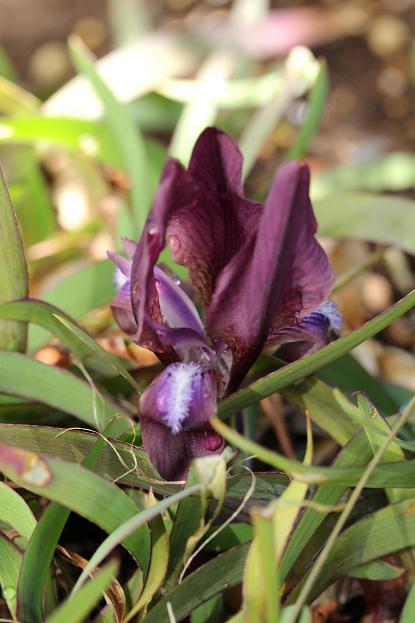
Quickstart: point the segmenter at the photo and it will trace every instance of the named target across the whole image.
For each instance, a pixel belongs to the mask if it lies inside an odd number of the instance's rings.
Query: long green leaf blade
[[[98,393],[86,383],[67,371],[42,363],[22,354],[0,351],[0,391],[9,394],[40,402],[75,416],[92,428],[104,428],[114,418],[121,416],[114,425],[113,432],[115,437],[132,429],[126,412],[108,397]]]
[[[35,453],[0,445],[0,471],[21,487],[59,503],[99,526],[109,534],[137,514],[137,508],[134,502],[117,486],[82,466]],[[146,572],[149,563],[150,539],[146,525],[125,537],[124,545]]]
[[[108,587],[112,578],[116,574],[117,564],[111,563],[98,572],[95,577],[91,580],[80,590],[78,594],[62,603],[62,605],[47,618],[46,623],[82,623],[89,612],[92,610],[99,600],[102,594]]]
[[[22,242],[16,217],[8,192],[6,184],[1,168],[0,169],[0,295],[0,303],[26,296],[28,288],[26,264]],[[26,347],[27,328],[25,323],[0,319],[0,348],[9,350],[24,351]]]
[[[141,388],[131,375],[115,356],[105,350],[65,313],[57,308],[43,301],[29,299],[0,305],[0,318],[8,318],[37,324],[50,331],[54,335],[60,338],[65,345],[81,360],[92,353],[98,356],[109,367],[120,373],[130,384],[136,392],[141,393]]]

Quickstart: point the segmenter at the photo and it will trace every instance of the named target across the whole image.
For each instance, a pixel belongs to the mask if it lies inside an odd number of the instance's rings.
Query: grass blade
[[[98,437],[93,431],[69,430],[47,426],[35,426],[4,424],[0,424],[0,443],[34,452],[40,452],[49,456],[58,457],[68,462],[80,463],[93,447]],[[149,458],[142,449],[111,438],[111,446],[107,443],[101,452],[99,461],[94,467],[94,471],[113,480],[130,486],[148,488],[152,487],[159,493],[168,495],[177,491],[178,486],[162,480],[151,464]]]
[[[360,328],[330,344],[318,351],[300,360],[287,365],[283,368],[267,375],[257,381],[233,394],[221,403],[218,410],[219,417],[226,419],[236,412],[302,379],[349,352],[364,341],[380,332],[394,320],[400,317],[412,308],[415,304],[415,290],[413,290],[394,305],[381,314],[366,323]]]
[[[114,437],[131,430],[128,414],[112,400],[72,374],[59,368],[47,365],[22,354],[0,351],[0,392],[22,397],[26,399],[41,402],[76,417],[91,427],[104,429],[109,422],[118,416],[124,416],[115,422],[113,430]]]
[[[13,620],[16,620],[17,591],[17,586],[22,557],[22,552],[7,536],[0,532],[0,581],[3,597],[13,617]]]
[[[415,619],[415,582],[411,588],[408,595],[403,608],[401,616],[398,623],[412,623]]]
[[[116,573],[117,565],[112,563],[104,567],[82,588],[78,594],[73,597],[68,599],[55,611],[47,618],[46,623],[82,623],[87,615],[94,607],[98,602],[103,592],[107,589]]]
[[[20,621],[23,623],[42,622],[42,601],[43,589],[48,576],[49,568],[57,545],[63,529],[70,514],[70,509],[55,502],[51,502],[42,515],[32,535],[23,557],[18,584],[18,613]],[[103,437],[99,437],[82,462],[83,466],[90,468],[96,463],[100,452],[105,444]]]
[[[130,497],[114,484],[80,465],[11,447],[0,445],[0,471],[21,487],[59,503],[99,526],[110,535],[116,528],[137,515],[137,507]],[[125,538],[124,545],[146,572],[149,563],[150,539],[147,527],[143,524],[141,528],[131,533]]]
[[[203,486],[198,484],[184,489],[173,495],[168,497],[147,509],[135,515],[115,529],[99,547],[89,561],[87,566],[83,570],[77,581],[73,590],[75,592],[80,588],[94,567],[99,565],[110,552],[118,545],[123,542],[128,540],[138,530],[144,526],[150,521],[165,511],[171,506],[190,496],[196,495],[201,492]]]
[[[142,230],[151,204],[151,196],[148,181],[147,158],[145,146],[142,136],[131,120],[128,112],[125,108],[116,98],[97,72],[94,63],[94,59],[80,39],[72,37],[69,46],[72,59],[77,70],[88,78],[102,102],[113,137],[118,147],[124,168],[129,176],[131,185],[131,197],[133,212],[133,221],[137,230],[137,236]]]
[[[0,482],[0,520],[10,525],[26,539],[30,539],[32,533],[36,526],[36,520],[30,508],[21,496],[13,489],[4,483]]]
[[[43,301],[28,299],[0,305],[0,318],[8,318],[37,324],[47,329],[56,336],[81,360],[92,353],[96,355],[110,367],[115,370],[126,379],[137,393],[141,394],[141,388],[128,371],[117,358],[103,348],[74,322],[67,314],[55,307]]]
[[[200,567],[186,578],[172,591],[163,597],[150,611],[140,623],[167,623],[167,604],[170,603],[177,621],[181,621],[197,607],[226,588],[230,588],[241,582],[246,557],[250,543],[246,543],[240,546],[235,547]]]
[[[313,136],[319,129],[327,100],[329,87],[327,67],[325,61],[320,61],[320,66],[318,74],[314,84],[310,92],[308,100],[308,107],[306,117],[302,124],[293,144],[285,155],[286,160],[299,158],[304,155]]]
[[[16,217],[8,192],[1,168],[0,169],[0,238],[1,242],[0,249],[0,303],[26,296],[28,287],[26,264],[22,242]],[[0,348],[9,350],[22,351],[26,350],[27,328],[25,323],[6,320],[0,320]]]

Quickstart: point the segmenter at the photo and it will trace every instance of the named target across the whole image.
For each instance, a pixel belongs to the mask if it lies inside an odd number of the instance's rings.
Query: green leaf
[[[285,156],[286,160],[299,158],[305,154],[309,144],[313,137],[319,129],[328,97],[329,88],[327,66],[324,61],[320,61],[320,68],[316,79],[310,91],[308,99],[308,103],[306,116],[292,145]]]
[[[89,264],[57,282],[53,287],[42,293],[39,298],[57,307],[75,319],[81,318],[93,309],[109,303],[115,294],[115,287],[113,279],[114,265],[109,259],[99,262]],[[36,327],[31,327],[29,334],[29,352],[35,351],[46,342],[48,338],[47,334],[43,329]]]
[[[399,623],[412,623],[415,619],[415,583],[413,583],[406,599],[399,621]]]
[[[353,332],[329,344],[320,350],[267,375],[244,388],[236,392],[220,403],[218,411],[219,416],[224,419],[229,417],[234,413],[257,401],[301,380],[349,352],[364,341],[380,332],[392,322],[410,310],[415,304],[415,289],[394,305]]]
[[[71,463],[80,463],[94,446],[99,436],[92,431],[68,430],[47,426],[34,426],[10,424],[0,424],[0,443],[34,452],[38,452],[62,459]],[[107,443],[100,453],[100,459],[94,467],[96,472],[113,480],[132,486],[147,488],[153,487],[156,492],[163,494],[170,494],[178,491],[178,485],[171,484],[163,481],[151,464],[149,458],[142,449],[111,438],[111,446]]]
[[[169,602],[175,617],[179,621],[185,618],[197,607],[225,589],[231,588],[241,582],[244,566],[249,544],[242,544],[218,556],[200,567],[186,578],[173,590],[162,598],[149,612],[140,623],[166,623],[167,617],[167,603]]]
[[[310,608],[304,606],[295,621],[295,623],[312,623],[313,619],[313,616]],[[286,606],[281,612],[280,623],[293,623],[293,617],[292,619],[294,607],[292,606]]]
[[[397,567],[387,562],[380,560],[374,560],[357,567],[348,572],[348,576],[354,578],[365,579],[373,581],[386,580],[392,580],[401,577],[404,572],[404,568]]]
[[[18,604],[18,615],[20,623],[42,623],[42,603],[43,589],[48,577],[49,568],[57,544],[70,512],[67,508],[55,503],[50,503],[40,518],[23,557],[17,586]]]
[[[94,607],[98,602],[101,597],[103,592],[107,589],[116,573],[118,566],[114,563],[110,563],[100,571],[81,589],[77,595],[68,599],[56,610],[47,618],[46,623],[82,623],[87,615]]]
[[[79,359],[83,360],[92,353],[96,355],[110,368],[115,370],[125,378],[137,393],[141,394],[141,388],[125,367],[121,363],[118,358],[102,348],[99,344],[84,331],[66,314],[57,308],[43,301],[29,299],[0,305],[0,318],[6,318],[38,324],[48,330],[62,341]]]
[[[205,551],[209,551],[218,553],[229,549],[239,544],[252,540],[253,531],[250,525],[243,523],[231,523],[231,524],[222,529],[205,547]],[[207,537],[218,529],[214,525],[207,534]]]
[[[116,528],[137,515],[137,508],[133,501],[117,486],[80,465],[11,447],[0,445],[0,471],[21,487],[59,503],[99,526],[108,533],[115,533]],[[143,523],[135,531],[128,534],[123,544],[146,572],[149,563],[150,541],[147,526]]]
[[[51,235],[56,229],[56,214],[52,204],[51,195],[37,155],[34,149],[29,146],[23,146],[7,151],[12,153],[9,162],[9,170],[11,170],[10,185],[10,190],[21,229],[24,243],[26,247],[43,240]],[[12,192],[17,186],[18,192]]]
[[[25,257],[15,213],[12,206],[3,174],[0,167],[0,238],[1,242],[0,249],[0,303],[26,296],[28,287]],[[27,328],[24,323],[6,320],[2,320],[0,324],[0,348],[11,350],[24,351],[26,347]]]
[[[169,539],[162,516],[158,515],[150,521],[151,541],[151,559],[148,573],[144,587],[139,599],[134,605],[125,618],[125,623],[131,620],[139,611],[147,606],[160,587],[167,571],[169,552]],[[150,508],[156,504],[156,500],[151,491],[146,498],[151,502]]]
[[[28,544],[22,562],[18,585],[18,610],[19,618],[23,623],[42,622],[42,605],[43,589],[48,577],[49,568],[57,545],[63,529],[70,514],[70,510],[53,501],[48,506],[40,518]],[[91,468],[97,461],[100,452],[105,445],[104,436],[98,438],[94,445],[83,459],[82,463],[84,467]]]
[[[195,609],[191,614],[191,623],[216,623],[222,617],[223,613],[223,599],[222,595],[218,595],[213,597],[202,605]]]
[[[372,458],[363,472],[361,477],[355,488],[351,493],[334,526],[318,556],[314,561],[308,573],[300,584],[300,591],[295,604],[295,612],[292,618],[294,622],[298,614],[306,603],[322,576],[325,570],[331,554],[339,542],[342,532],[345,528],[347,522],[373,471],[383,458],[384,454],[406,421],[412,416],[414,411],[415,399],[398,418],[381,445]],[[367,543],[365,539],[360,545],[367,555],[368,550]],[[370,557],[366,559],[359,561],[357,565],[372,559]],[[292,596],[296,594],[298,588],[295,588]],[[372,529],[371,536],[377,531]],[[374,516],[379,516],[379,513],[374,513]],[[377,556],[383,552],[377,552]],[[291,595],[289,600],[292,602]],[[355,523],[352,529],[356,527]]]
[[[26,539],[30,539],[32,533],[36,526],[36,520],[30,508],[19,494],[13,489],[4,483],[0,481],[0,520],[10,525]]]
[[[145,145],[141,134],[130,118],[127,110],[117,99],[109,88],[99,75],[94,65],[94,59],[86,47],[79,38],[72,37],[69,46],[71,56],[76,69],[87,77],[102,102],[111,133],[116,144],[125,170],[128,173],[131,185],[131,197],[133,212],[133,220],[137,228],[137,234],[142,231],[150,207],[151,199],[148,176],[148,166]]]
[[[348,486],[354,486],[358,484],[364,470],[359,467],[336,467],[306,466],[295,460],[268,449],[246,438],[235,430],[227,426],[216,417],[212,417],[211,422],[214,429],[226,440],[239,449],[249,454],[257,457],[263,462],[271,466],[275,469],[284,471],[301,482],[312,484],[318,484],[332,482],[342,483]],[[390,482],[384,486],[392,488],[399,487],[393,477],[399,475],[399,481],[403,484],[403,488],[415,486],[415,481],[411,478],[415,475],[412,471],[412,461],[385,463],[372,470],[366,486],[375,488],[380,482],[385,482],[385,471],[389,473]]]
[[[276,544],[272,516],[267,509],[253,508],[251,513],[254,530],[254,538],[248,555],[244,573],[243,593],[244,597],[244,611],[246,619],[255,623],[278,623],[280,610],[280,592],[279,579],[277,571]]]
[[[380,195],[361,192],[338,192],[327,197],[313,201],[314,210],[319,226],[319,235],[338,238],[351,238],[361,240],[392,244],[402,248],[413,254],[415,253],[415,201],[401,197]]]
[[[359,430],[359,426],[349,418],[341,408],[334,396],[334,389],[315,377],[310,377],[300,382],[286,387],[281,390],[282,395],[290,402],[295,405],[304,412],[308,412],[310,418],[324,430],[336,441],[341,445],[347,443],[355,433]]]
[[[329,511],[323,512],[317,508],[310,508],[306,509],[294,531],[288,543],[281,565],[281,581],[285,580],[288,574],[295,566],[300,557],[305,560],[303,552],[313,536],[321,525],[327,516]],[[357,465],[364,467],[373,456],[364,436],[360,435],[351,440],[338,455],[331,467],[348,467]],[[319,486],[313,498],[314,505],[325,505],[328,509],[333,505],[337,504],[346,491],[346,487],[330,483]]]
[[[0,144],[10,144],[61,147],[72,151],[79,152],[90,158],[97,159],[116,168],[120,168],[124,165],[117,149],[117,145],[108,127],[101,121],[91,121],[66,117],[49,117],[37,115],[4,118],[0,119]],[[157,179],[164,157],[164,150],[160,145],[148,139],[144,139],[152,180],[152,187],[157,183],[153,171],[157,172]]]
[[[18,82],[18,77],[16,71],[10,58],[3,46],[0,46],[0,76],[14,82]]]
[[[17,585],[22,557],[22,552],[7,536],[0,532],[0,583],[4,599],[14,620],[16,620]]]
[[[415,499],[411,498],[402,502],[390,505],[372,514],[349,528],[339,537],[334,545],[309,597],[311,603],[322,591],[339,578],[344,576],[357,566],[415,545]],[[301,585],[290,596],[290,600],[295,599]]]
[[[101,544],[90,559],[78,579],[73,590],[76,592],[94,568],[99,565],[112,550],[122,542],[129,543],[136,534],[143,532],[143,527],[150,521],[165,511],[171,506],[186,498],[200,493],[202,485],[194,485],[194,486],[186,488],[173,495],[166,498],[147,509],[135,514],[111,532],[110,534]],[[138,561],[143,557],[142,553]]]
[[[121,161],[117,152],[115,143],[108,129],[102,122],[58,117],[32,116],[9,118],[3,117],[0,121],[0,143],[9,144],[32,144],[36,145],[40,143],[72,150],[77,150],[88,156],[96,158],[116,167],[121,167]]]
[[[69,414],[73,415],[94,428],[98,427],[105,428],[111,419],[122,416],[114,425],[113,434],[117,436],[131,430],[129,419],[124,409],[109,398],[72,374],[62,369],[44,364],[27,356],[16,353],[10,353],[6,351],[0,351],[0,392],[6,393],[43,403]]]
[[[389,415],[396,413],[400,406],[399,402],[395,399],[384,385],[377,379],[370,375],[356,359],[352,355],[348,354],[339,358],[328,366],[321,368],[318,372],[318,376],[326,382],[343,390],[347,390],[351,392],[361,391],[368,395],[369,397],[380,410]]]

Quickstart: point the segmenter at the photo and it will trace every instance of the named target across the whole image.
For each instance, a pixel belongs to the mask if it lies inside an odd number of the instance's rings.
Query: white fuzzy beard
[[[193,398],[193,388],[195,379],[201,374],[201,368],[197,363],[189,362],[170,366],[166,385],[163,389],[163,408],[167,411],[164,420],[174,434],[179,433],[182,429],[182,424],[189,415],[191,403]]]

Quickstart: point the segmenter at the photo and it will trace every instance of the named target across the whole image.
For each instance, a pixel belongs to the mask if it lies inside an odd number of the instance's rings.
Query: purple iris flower
[[[112,303],[114,316],[121,328],[133,336],[137,343],[152,350],[166,364],[166,368],[145,391],[140,400],[140,419],[144,447],[162,476],[169,479],[184,478],[192,458],[220,452],[224,442],[209,425],[209,418],[215,413],[217,401],[237,388],[264,347],[280,347],[287,359],[297,358],[327,343],[329,329],[339,330],[342,320],[335,305],[327,300],[333,281],[333,275],[327,256],[315,238],[317,226],[309,197],[309,168],[294,161],[281,165],[264,205],[244,198],[241,178],[242,156],[236,144],[223,131],[208,127],[197,140],[187,171],[175,160],[167,160],[151,211],[139,242],[124,240],[124,249],[129,259],[109,253],[117,265],[118,292]],[[175,276],[156,263],[166,243],[170,246],[173,260],[188,269],[190,283],[198,299],[204,304],[205,318],[204,324],[194,303]]]

